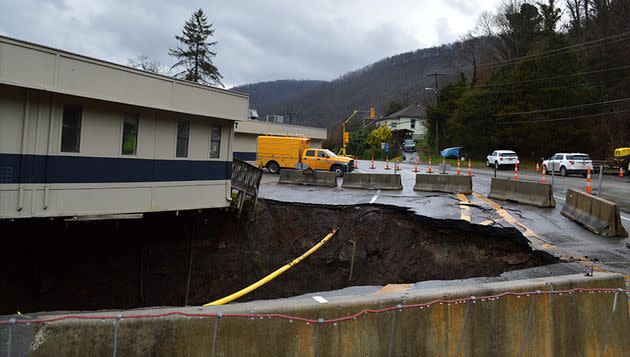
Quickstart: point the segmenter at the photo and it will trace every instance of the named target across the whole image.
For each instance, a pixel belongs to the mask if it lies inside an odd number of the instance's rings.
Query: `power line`
[[[497,123],[501,125],[524,124],[532,124],[548,122],[553,122],[570,120],[586,118],[593,117],[600,117],[618,114],[626,113],[630,113],[630,110],[620,110],[618,111],[610,112],[593,114],[577,116],[556,118],[547,119],[516,121],[508,122]]]
[[[624,98],[620,99],[612,100],[607,101],[592,103],[570,106],[551,108],[536,110],[519,112],[503,113],[496,114],[496,116],[522,115],[558,111],[572,109],[587,107],[593,106],[604,105],[622,102],[629,101],[630,98]]]
[[[478,65],[477,68],[488,68],[495,67],[532,58],[545,58],[560,54],[560,52],[573,48],[575,48],[587,45],[592,45],[585,48],[581,48],[580,50],[585,50],[601,46],[623,41],[630,39],[630,38],[618,38],[630,35],[630,31],[594,40],[571,45],[551,50],[536,53],[500,61],[491,62]],[[600,43],[603,41],[612,40],[616,40]],[[543,56],[548,54],[550,56]]]
[[[490,94],[497,93],[495,94],[512,93],[531,92],[538,91],[548,89],[558,89],[572,87],[573,89],[576,85],[556,85],[558,86],[553,86],[530,88],[526,88],[510,90],[487,90],[483,93],[492,93]],[[598,81],[597,83],[591,82],[587,82],[584,84],[590,85],[596,87],[603,87],[604,84],[622,81],[630,79],[630,76],[626,77],[619,78],[603,81]]]
[[[539,78],[537,78],[526,80],[507,82],[488,84],[476,85],[470,88],[482,88],[502,86],[515,84],[519,84],[530,83],[539,81],[555,79],[571,77],[582,75],[587,75],[596,73],[600,73],[617,70],[630,69],[630,65],[616,67],[597,70],[582,72],[578,72],[570,74]],[[470,87],[461,85],[457,86],[451,86],[457,88],[468,88]]]

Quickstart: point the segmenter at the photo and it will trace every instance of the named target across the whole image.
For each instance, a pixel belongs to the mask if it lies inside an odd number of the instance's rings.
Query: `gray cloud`
[[[215,0],[211,1],[121,0],[5,0],[0,3],[0,33],[21,39],[123,64],[130,58],[145,55],[169,67],[174,61],[168,55],[168,49],[177,45],[174,36],[180,33],[183,24],[197,8],[202,8],[214,24],[217,55],[215,62],[228,85],[232,85],[285,78],[329,80],[380,59],[397,53],[455,40],[473,26],[478,13],[483,10],[493,10],[495,0],[483,0],[485,8],[467,1],[451,0],[446,2],[402,0],[385,3],[377,0],[319,1],[302,2],[285,0],[235,1]],[[440,19],[436,21],[435,14],[440,14]]]

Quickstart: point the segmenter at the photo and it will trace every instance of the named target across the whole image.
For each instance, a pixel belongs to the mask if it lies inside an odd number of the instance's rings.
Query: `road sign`
[[[389,151],[390,147],[389,143],[384,143],[384,150],[387,154]]]

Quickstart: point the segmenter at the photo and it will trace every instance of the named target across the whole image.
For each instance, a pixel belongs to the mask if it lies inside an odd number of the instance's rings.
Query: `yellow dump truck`
[[[298,137],[264,136],[258,136],[257,160],[258,166],[266,168],[272,173],[278,173],[282,168],[297,169],[307,169],[333,171],[338,175],[342,175],[345,172],[351,172],[354,167],[354,163],[353,159],[348,157],[338,156],[329,150],[325,149],[310,148],[310,139]]]

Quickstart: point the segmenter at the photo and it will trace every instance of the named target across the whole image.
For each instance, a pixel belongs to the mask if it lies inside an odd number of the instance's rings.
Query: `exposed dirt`
[[[482,276],[496,276],[506,271],[549,264],[558,260],[547,253],[531,250],[526,240],[517,230],[476,225],[454,220],[438,220],[416,215],[402,208],[372,205],[354,206],[329,206],[267,202],[270,215],[269,226],[248,226],[247,217],[238,219],[222,209],[175,215],[171,213],[148,215],[140,220],[83,222],[41,221],[0,222],[4,248],[0,273],[0,314],[52,310],[87,310],[169,305],[183,305],[185,301],[192,240],[193,254],[188,304],[202,304],[233,292],[262,277],[308,250],[335,227],[340,228],[336,236],[317,252],[285,274],[242,300],[285,297],[312,292],[338,289],[353,285],[379,285],[439,279],[458,279]],[[350,280],[350,267],[354,255],[354,267]],[[269,235],[258,234],[267,227]]]

